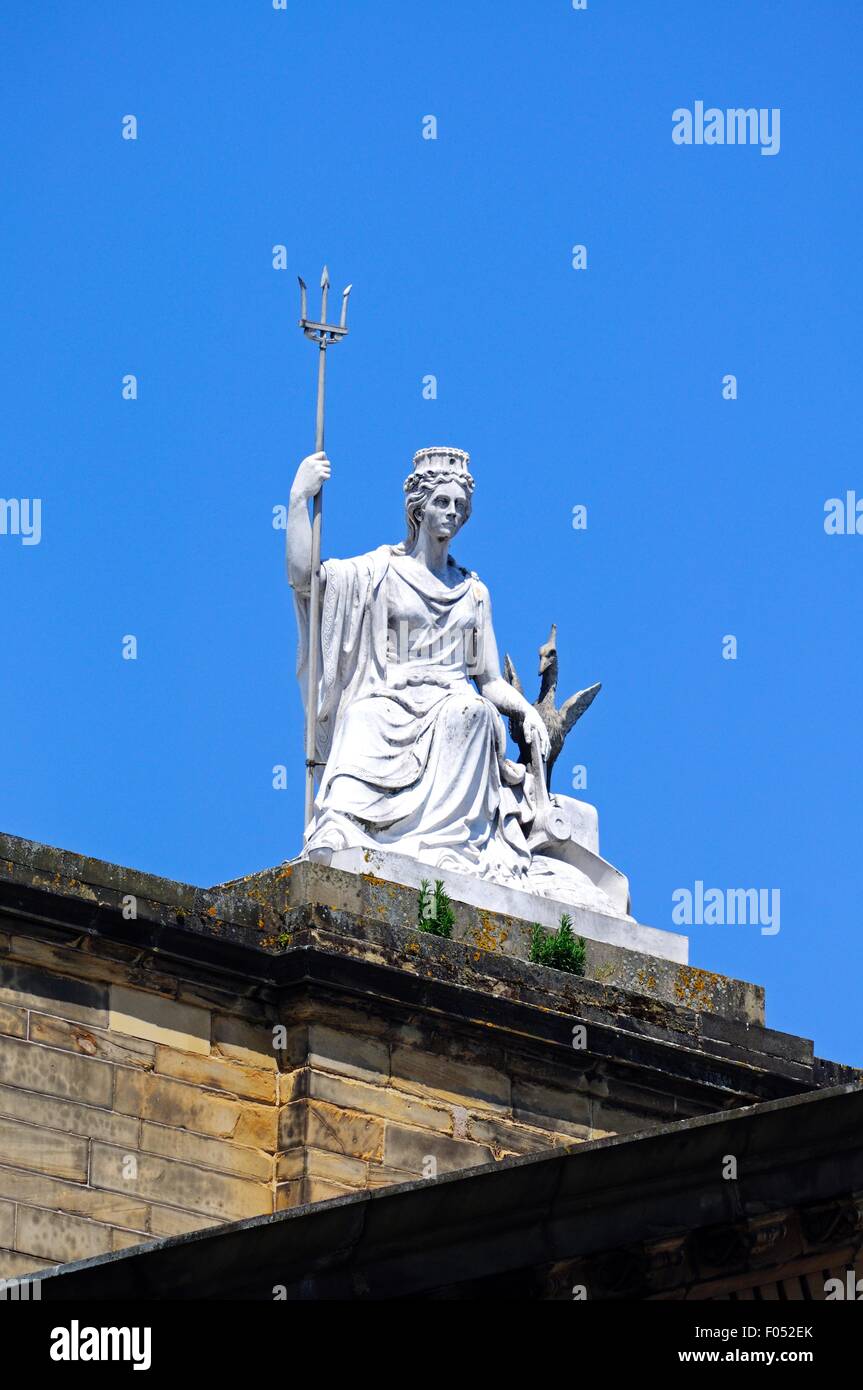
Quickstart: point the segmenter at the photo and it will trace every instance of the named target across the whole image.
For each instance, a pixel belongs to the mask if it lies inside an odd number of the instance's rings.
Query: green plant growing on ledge
[[[450,900],[445,891],[441,880],[436,880],[433,894],[428,880],[421,878],[418,905],[418,929],[449,939],[452,934],[455,916]]]
[[[565,913],[560,916],[560,925],[557,933],[544,930],[539,924],[533,923],[529,957],[530,962],[577,975],[584,975],[586,964],[586,944],[584,938],[573,936],[571,917]]]

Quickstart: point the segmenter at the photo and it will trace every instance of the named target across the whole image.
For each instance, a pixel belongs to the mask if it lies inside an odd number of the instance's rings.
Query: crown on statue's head
[[[418,450],[414,455],[412,468],[414,473],[421,472],[454,472],[468,474],[469,469],[470,455],[463,450],[439,446],[435,446]]]

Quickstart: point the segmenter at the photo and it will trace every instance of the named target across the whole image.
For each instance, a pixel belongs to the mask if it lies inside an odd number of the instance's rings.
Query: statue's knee
[[[441,716],[446,732],[456,738],[474,730],[483,722],[487,720],[489,712],[483,699],[477,694],[468,693],[447,697]]]

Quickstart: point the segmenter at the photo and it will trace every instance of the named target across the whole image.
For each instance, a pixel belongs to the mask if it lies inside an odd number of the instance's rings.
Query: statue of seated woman
[[[420,449],[405,484],[406,539],[352,558],[326,560],[320,566],[321,616],[315,759],[321,768],[311,821],[305,831],[303,856],[328,862],[340,849],[387,849],[438,869],[473,874],[498,883],[620,916],[601,889],[579,868],[530,848],[538,801],[529,771],[507,759],[502,714],[518,713],[541,758],[548,754],[548,733],[537,711],[501,674],[489,592],[479,577],[456,562],[449,545],[470,517],[474,484],[467,454],[454,448]],[[305,699],[307,686],[311,533],[308,505],[332,470],[322,452],[303,459],[291,489],[287,533],[287,564],[299,629],[297,672]]]

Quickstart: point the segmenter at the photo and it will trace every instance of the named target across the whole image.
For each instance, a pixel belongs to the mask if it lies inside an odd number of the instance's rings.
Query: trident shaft
[[[318,704],[318,653],[320,634],[320,567],[323,487],[313,499],[311,555],[308,672],[305,735],[305,803],[304,822],[307,826],[312,819],[315,791],[315,767],[321,765],[316,759],[316,735]],[[316,424],[316,453],[324,451],[324,431],[326,356],[327,347],[347,336],[346,317],[348,299],[352,286],[348,286],[343,292],[340,321],[337,326],[326,323],[329,283],[328,269],[324,267],[321,279],[322,296],[320,322],[307,319],[307,286],[298,276],[301,294],[301,315],[299,324],[307,338],[316,343],[319,349]]]

